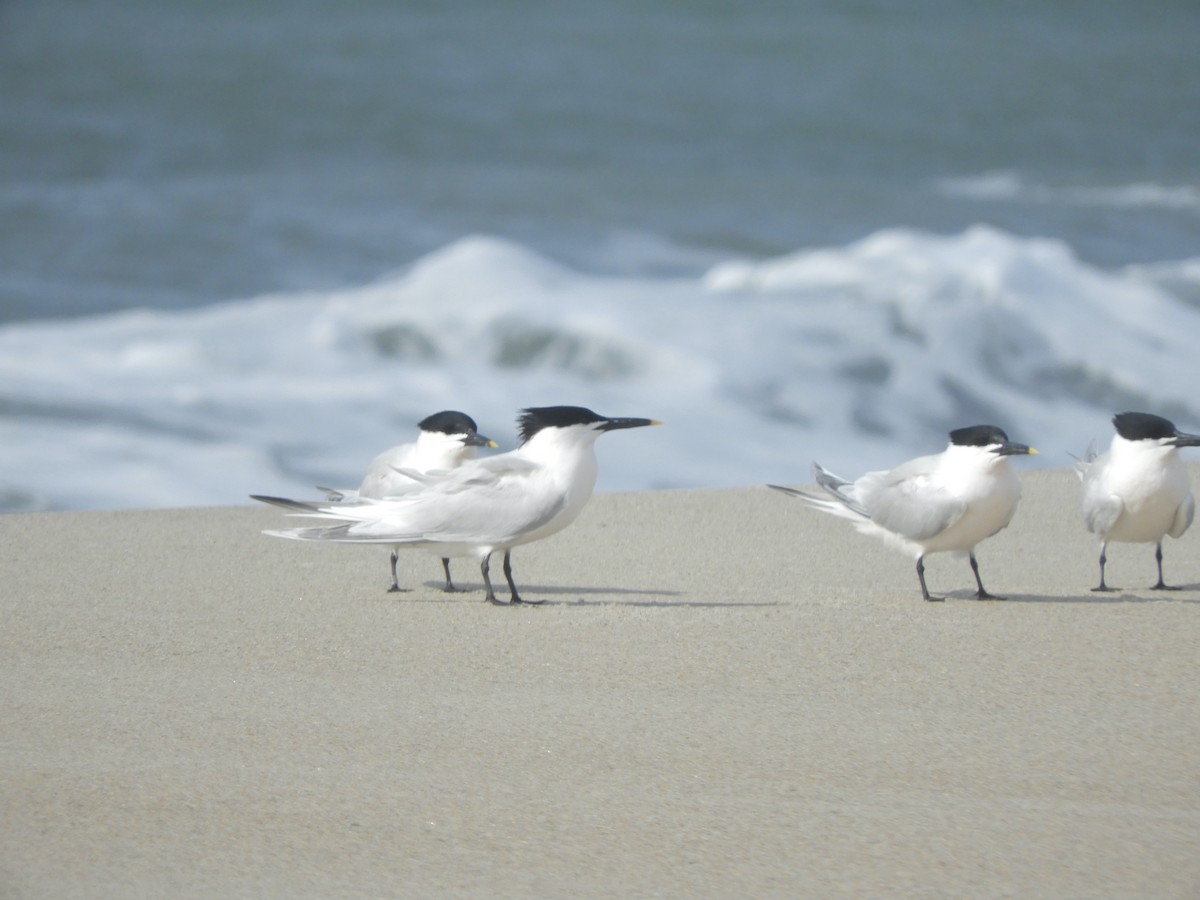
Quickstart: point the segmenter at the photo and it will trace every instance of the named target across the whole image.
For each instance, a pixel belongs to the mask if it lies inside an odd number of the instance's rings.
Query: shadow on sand
[[[742,602],[738,601],[698,601],[676,600],[684,594],[679,591],[588,586],[531,586],[519,585],[520,594],[529,601],[518,606],[594,607],[613,606],[680,608],[739,608],[774,607],[788,605],[781,601]],[[440,582],[429,581],[424,584],[432,596],[417,590],[398,594],[385,594],[385,598],[406,598],[414,602],[478,601],[483,599],[483,585],[460,587],[456,593],[442,592]],[[497,596],[503,598],[507,596],[506,590],[497,585]],[[590,600],[584,598],[590,596],[607,598]]]
[[[1200,596],[1187,596],[1186,591],[1200,590],[1200,586],[1185,586],[1175,590],[1152,590],[1148,588],[1142,593],[1134,593],[1127,590],[1115,589],[1110,592],[1090,592],[1085,594],[1059,595],[1007,594],[1004,601],[974,601],[983,603],[994,602],[1017,603],[1069,603],[1092,604],[1143,603],[1200,603]],[[975,599],[971,593],[953,594],[948,595],[948,599],[971,601]]]

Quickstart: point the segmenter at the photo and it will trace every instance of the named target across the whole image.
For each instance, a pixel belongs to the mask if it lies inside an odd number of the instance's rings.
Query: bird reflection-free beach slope
[[[422,555],[408,566],[413,592],[398,597],[381,586],[379,548],[303,545],[260,537],[278,511],[251,507],[2,516],[0,805],[4,821],[0,895],[20,897],[525,895],[990,896],[1190,896],[1200,884],[1200,680],[1200,560],[1192,532],[1170,546],[1175,594],[1153,593],[1154,561],[1138,546],[1109,548],[1110,595],[1092,595],[1096,545],[1077,519],[1078,479],[1065,469],[1022,473],[1023,500],[1010,527],[978,549],[1003,604],[972,601],[960,561],[938,555],[926,567],[931,589],[948,593],[947,604],[924,604],[913,592],[909,562],[841,524],[763,488],[598,494],[571,529],[514,554],[537,607],[497,608],[483,602],[478,580],[462,579],[473,592],[447,596]]]

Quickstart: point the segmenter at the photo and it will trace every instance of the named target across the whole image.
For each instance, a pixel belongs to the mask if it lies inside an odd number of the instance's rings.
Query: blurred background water
[[[0,6],[0,509],[238,503],[251,491],[305,491],[315,482],[352,485],[374,452],[410,437],[416,420],[440,408],[463,408],[508,448],[518,407],[562,402],[668,419],[667,428],[602,443],[602,489],[806,481],[811,458],[849,475],[943,445],[947,428],[987,418],[1043,449],[1043,464],[1064,465],[1092,439],[1107,440],[1109,415],[1130,405],[1170,414],[1196,430],[1200,291],[1200,8],[1194,2],[892,3],[527,2],[499,3],[289,2],[164,4],[141,0],[6,0]]]

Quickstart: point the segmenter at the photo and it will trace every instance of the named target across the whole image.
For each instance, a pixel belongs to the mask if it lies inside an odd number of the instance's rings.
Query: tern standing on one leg
[[[914,556],[923,599],[930,601],[944,599],[929,595],[924,576],[924,557],[931,552],[967,552],[978,589],[976,599],[1002,599],[989,594],[983,586],[974,553],[975,545],[1006,527],[1013,517],[1020,497],[1020,483],[1008,460],[1010,456],[1038,453],[1032,447],[1010,441],[1002,429],[989,425],[977,425],[951,431],[949,445],[943,453],[913,459],[891,470],[868,473],[850,483],[814,464],[816,480],[829,496],[818,496],[776,485],[769,486],[802,499],[818,509],[851,520],[861,532],[881,537],[888,543]]]
[[[572,523],[590,498],[598,475],[594,442],[607,431],[661,424],[647,418],[609,418],[575,405],[525,409],[519,418],[520,446],[511,452],[469,461],[449,472],[414,477],[420,486],[392,497],[323,504],[254,496],[258,500],[282,506],[300,515],[337,521],[335,525],[266,532],[271,535],[299,540],[388,544],[426,549],[444,556],[474,556],[479,562],[489,602],[505,604],[496,598],[489,575],[491,555],[504,550],[504,571],[513,603],[522,602],[512,577],[510,554],[511,548],[550,536]]]
[[[417,441],[390,448],[376,456],[370,463],[357,492],[325,489],[330,500],[351,502],[359,498],[379,499],[412,490],[417,482],[398,471],[404,469],[423,474],[450,470],[475,457],[478,447],[497,447],[495,441],[478,433],[475,421],[463,412],[446,410],[428,416],[419,423]],[[403,591],[398,582],[397,569],[398,553],[395,547],[390,554],[391,585],[389,592]],[[450,573],[449,557],[442,557],[446,592],[455,592]]]
[[[1169,590],[1162,576],[1162,541],[1165,534],[1178,539],[1192,523],[1195,506],[1187,473],[1178,451],[1180,447],[1200,446],[1200,436],[1180,432],[1172,422],[1160,416],[1142,412],[1124,412],[1113,417],[1115,433],[1108,452],[1098,457],[1091,451],[1076,467],[1082,483],[1082,512],[1087,529],[1100,537],[1100,582],[1095,591],[1111,591],[1105,581],[1106,548],[1109,542],[1155,543],[1158,580],[1152,589]]]

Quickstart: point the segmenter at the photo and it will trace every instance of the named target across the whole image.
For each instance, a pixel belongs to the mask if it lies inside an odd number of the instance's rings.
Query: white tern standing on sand
[[[418,484],[412,477],[401,473],[401,468],[423,474],[450,470],[475,457],[477,447],[497,447],[495,441],[478,433],[475,421],[463,412],[446,410],[428,416],[418,424],[417,441],[393,447],[376,456],[370,463],[357,492],[322,487],[331,501],[352,502],[361,498],[379,499],[412,490]],[[404,591],[399,585],[397,573],[398,551],[394,548],[390,554],[391,585],[389,592]],[[444,591],[454,592],[448,557],[442,557],[445,580]]]
[[[998,599],[984,590],[974,553],[975,545],[1006,527],[1014,515],[1020,496],[1020,483],[1008,460],[1010,456],[1038,453],[1032,447],[1010,441],[1002,429],[989,425],[977,425],[951,431],[949,445],[943,453],[915,458],[891,470],[866,473],[851,484],[813,463],[817,482],[830,496],[819,496],[776,485],[769,486],[802,499],[818,509],[851,520],[861,532],[875,535],[916,558],[916,569],[925,601],[942,600],[929,594],[924,577],[924,556],[938,551],[967,552],[978,588],[976,599]]]
[[[420,487],[393,497],[327,504],[309,503],[259,496],[253,498],[281,506],[303,516],[338,521],[336,525],[265,532],[270,535],[300,540],[389,544],[427,549],[443,556],[472,556],[478,559],[489,603],[523,603],[512,577],[510,551],[514,547],[548,537],[572,523],[591,496],[597,476],[594,442],[606,431],[661,424],[647,418],[609,418],[578,406],[556,406],[524,409],[519,419],[520,445],[515,451],[466,462],[454,470],[422,476],[411,472]],[[489,575],[490,556],[504,550],[504,571],[510,591],[510,601],[497,600]]]
[[[1162,579],[1162,539],[1166,534],[1178,539],[1193,522],[1195,504],[1187,473],[1178,451],[1180,447],[1200,446],[1200,436],[1180,432],[1172,422],[1160,416],[1141,412],[1123,412],[1112,419],[1116,431],[1108,452],[1097,457],[1092,449],[1076,467],[1082,483],[1082,511],[1086,527],[1100,538],[1100,582],[1095,591],[1110,591],[1105,581],[1106,548],[1110,541],[1133,543],[1155,542],[1158,580],[1153,589],[1170,589]]]

